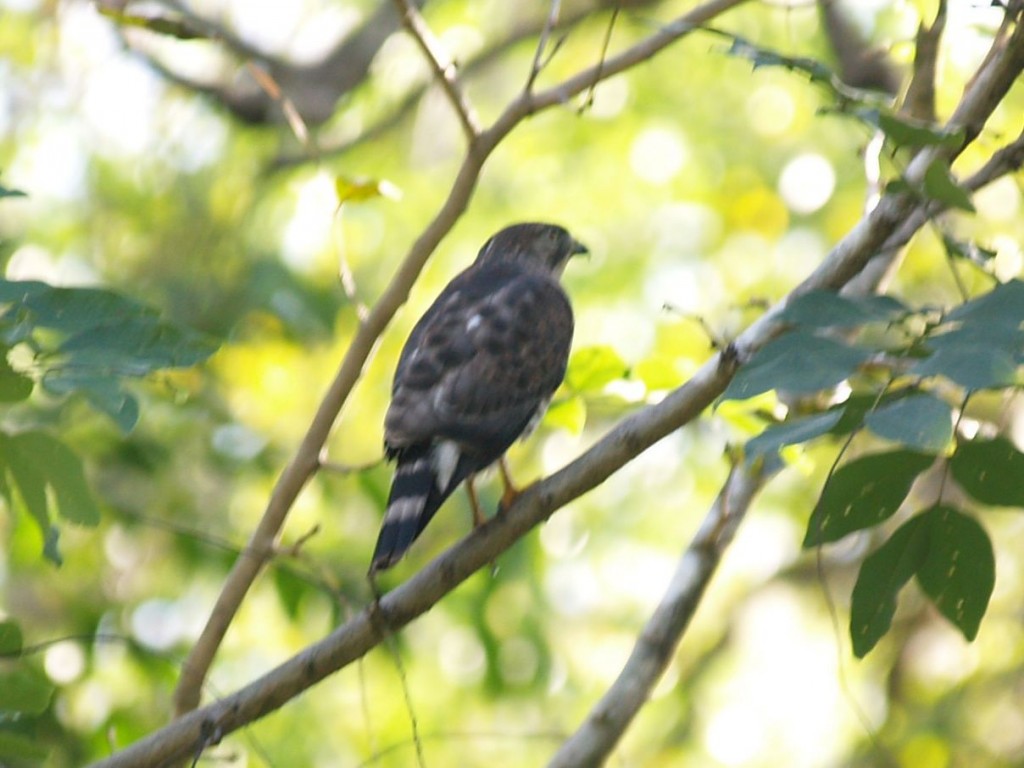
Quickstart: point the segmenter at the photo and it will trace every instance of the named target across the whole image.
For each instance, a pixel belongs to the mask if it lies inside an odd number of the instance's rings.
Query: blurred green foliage
[[[1024,761],[1022,543],[1019,510],[998,516],[984,506],[1020,507],[1017,380],[1020,355],[1021,175],[969,199],[940,164],[917,193],[960,209],[915,238],[885,301],[807,295],[786,311],[797,330],[768,346],[733,381],[730,399],[575,502],[381,649],[209,752],[245,765],[413,765],[412,718],[416,717],[428,765],[540,765],[612,681],[728,469],[727,446],[745,444],[748,455],[782,448],[790,466],[760,497],[653,699],[618,750],[624,764],[1003,766]],[[140,49],[214,75],[226,70],[221,41],[170,15],[163,25],[82,5],[23,2],[0,10],[0,249],[7,275],[1,287],[0,437],[6,510],[0,517],[0,763],[76,767],[165,724],[177,671],[359,323],[451,186],[462,138],[447,102],[432,89],[376,132],[430,72],[412,43],[398,32],[381,47],[366,78],[312,134],[320,153],[299,141],[283,115],[268,124],[243,124],[207,95],[161,77]],[[279,557],[253,588],[222,647],[205,695],[226,694],[318,638],[371,599],[364,575],[391,475],[381,460],[381,425],[396,355],[419,314],[492,232],[517,219],[563,222],[592,252],[564,276],[576,310],[576,340],[569,373],[541,430],[509,456],[522,482],[564,466],[623,415],[684,382],[711,354],[810,271],[862,215],[867,190],[861,153],[877,129],[884,133],[883,178],[898,184],[906,148],[958,140],[933,126],[902,118],[885,103],[841,89],[816,9],[748,3],[715,23],[735,36],[698,32],[580,100],[533,116],[502,144],[487,164],[469,209],[432,258],[339,418],[327,457],[343,471],[320,471],[289,515],[285,545],[319,528],[293,555]],[[298,56],[369,14],[372,2],[225,10],[228,27],[271,55]],[[454,0],[428,3],[424,15],[457,61],[467,61],[544,8]],[[529,36],[463,78],[486,125],[525,84],[536,40]],[[856,9],[858,28],[906,68],[919,14],[930,19],[936,4],[924,0]],[[983,54],[992,16],[950,25],[937,99],[946,115]],[[537,84],[541,88],[599,59],[610,15],[598,13],[570,29]],[[383,585],[396,585],[469,530],[468,504],[456,497]],[[1019,128],[1024,92],[1019,84],[952,172],[962,177]],[[692,4],[666,1],[622,10],[611,37],[614,52]],[[853,376],[849,400],[805,404],[804,422],[780,421],[777,388],[812,392]],[[856,473],[890,484],[863,520],[836,522],[867,482]],[[961,420],[980,429],[982,441],[951,435],[949,409],[977,387]],[[858,663],[828,616],[835,608],[868,634],[852,636]],[[946,578],[956,539],[979,570]],[[934,501],[955,479],[964,497],[941,507]],[[853,435],[843,466],[829,475],[839,447]],[[484,482],[483,499],[493,509],[500,491]],[[56,322],[55,311],[75,310],[73,324]],[[61,568],[52,533],[61,518]]]

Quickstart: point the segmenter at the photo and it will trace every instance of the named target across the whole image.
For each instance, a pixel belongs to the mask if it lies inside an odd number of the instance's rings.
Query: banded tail
[[[371,562],[370,574],[389,568],[398,562],[427,525],[439,508],[455,489],[474,469],[453,443],[445,441],[424,446],[412,446],[403,450],[399,456],[381,529]]]

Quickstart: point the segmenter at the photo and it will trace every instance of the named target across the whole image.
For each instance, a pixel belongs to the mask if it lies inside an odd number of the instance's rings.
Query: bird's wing
[[[385,420],[386,443],[393,449],[437,439],[453,440],[472,453],[493,454],[492,462],[520,435],[541,406],[548,400],[564,376],[573,330],[573,316],[567,297],[554,278],[523,270],[512,264],[497,264],[484,268],[471,268],[451,282],[413,331],[401,356],[394,383],[392,402]]]

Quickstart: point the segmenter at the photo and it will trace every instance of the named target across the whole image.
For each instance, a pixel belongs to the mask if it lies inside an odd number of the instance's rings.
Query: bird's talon
[[[502,496],[502,500],[498,504],[498,515],[508,511],[510,508],[522,494],[521,490],[510,486],[505,488],[505,492]]]

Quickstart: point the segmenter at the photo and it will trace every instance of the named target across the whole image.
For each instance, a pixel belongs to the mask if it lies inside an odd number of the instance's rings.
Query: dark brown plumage
[[[404,554],[441,505],[462,481],[500,459],[512,443],[530,429],[543,412],[564,376],[573,333],[573,318],[569,301],[558,280],[569,257],[587,251],[560,226],[528,222],[511,226],[494,235],[482,248],[473,264],[450,282],[413,329],[400,356],[392,388],[392,400],[385,418],[385,450],[397,463],[383,524],[372,560],[371,573],[394,565]]]

